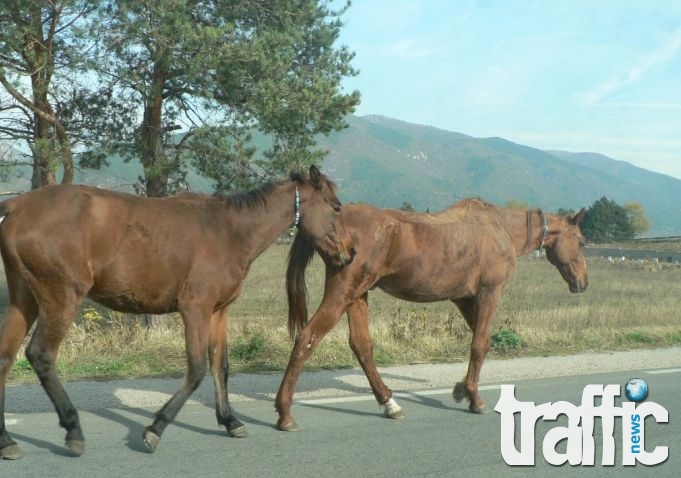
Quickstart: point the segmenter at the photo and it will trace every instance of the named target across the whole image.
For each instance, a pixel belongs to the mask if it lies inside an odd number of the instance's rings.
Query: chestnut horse
[[[323,251],[319,251],[326,264],[325,288],[322,302],[311,320],[307,322],[305,270],[314,253],[315,246],[302,236],[296,238],[290,251],[287,278],[289,305],[289,330],[296,341],[274,404],[279,414],[277,426],[287,432],[298,428],[290,409],[295,386],[305,361],[322,339],[339,321],[343,313],[347,312],[351,347],[367,377],[375,397],[388,417],[401,418],[404,414],[379,375],[374,362],[368,324],[368,290],[377,287],[400,299],[416,302],[452,301],[457,306],[473,333],[468,371],[463,383],[456,383],[453,394],[457,402],[468,398],[471,412],[483,413],[486,405],[477,391],[480,370],[489,347],[490,323],[504,286],[516,265],[516,257],[544,248],[548,259],[559,271],[572,292],[583,292],[589,284],[583,252],[584,239],[579,228],[585,209],[572,217],[544,214],[541,210],[519,211],[500,208],[476,199],[466,199],[437,214],[410,213],[364,205],[345,205],[342,214],[346,229],[352,238],[357,254],[352,264],[342,268],[336,267]]]
[[[334,192],[334,185],[313,166],[308,174],[294,173],[289,180],[269,183],[252,190],[226,197],[188,194],[170,198],[148,198],[84,186],[48,186],[0,203],[0,248],[6,272],[10,303],[0,334],[0,457],[8,459],[20,458],[22,452],[6,431],[4,417],[6,377],[25,337],[35,322],[35,329],[25,351],[27,357],[58,414],[60,425],[66,429],[66,445],[75,456],[84,453],[84,439],[77,412],[59,380],[54,363],[61,343],[86,297],[117,311],[132,313],[180,313],[184,322],[188,371],[181,387],[157,413],[152,424],[144,429],[143,438],[150,452],[156,451],[161,435],[205,375],[207,355],[215,388],[217,422],[233,437],[247,436],[245,426],[233,415],[228,402],[228,358],[226,352],[226,309],[238,296],[252,262],[287,228],[293,225],[338,268],[351,261],[355,250],[342,224],[340,213],[341,205]]]

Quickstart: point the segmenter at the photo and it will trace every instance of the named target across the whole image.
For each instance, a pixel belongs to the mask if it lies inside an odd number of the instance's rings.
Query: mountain
[[[349,128],[318,139],[319,145],[330,152],[321,169],[340,185],[339,196],[343,202],[367,202],[383,207],[397,208],[407,201],[417,210],[439,210],[465,197],[477,196],[501,206],[511,200],[552,212],[560,208],[577,210],[605,197],[618,203],[637,202],[643,206],[652,226],[647,236],[681,235],[681,181],[665,175],[654,173],[596,153],[577,153],[561,151],[546,151],[519,144],[500,138],[477,138],[428,126],[418,125],[380,116],[348,117]],[[112,159],[111,166],[98,171],[84,170],[78,172],[76,182],[129,191],[142,173],[141,165],[135,162],[125,163]],[[193,191],[210,192],[210,182],[190,170],[188,181]],[[23,177],[2,185],[5,190],[25,190],[30,179],[30,168],[24,168]],[[254,135],[262,145],[266,138]]]
[[[322,169],[340,184],[339,198],[347,202],[368,202],[384,207],[399,207],[406,201],[418,210],[439,210],[464,197],[477,196],[501,205],[512,200],[553,212],[560,208],[577,210],[589,206],[603,196],[620,203],[637,202],[643,206],[653,226],[647,235],[681,235],[681,205],[679,201],[681,181],[665,175],[654,173],[596,153],[574,153],[559,151],[546,151],[522,145],[500,138],[476,138],[427,126],[412,124],[380,116],[353,117],[348,118],[349,127],[320,141],[320,145],[331,151]]]

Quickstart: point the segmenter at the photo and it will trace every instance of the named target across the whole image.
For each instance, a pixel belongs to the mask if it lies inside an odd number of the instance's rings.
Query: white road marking
[[[679,373],[681,373],[681,368],[672,368],[670,369],[664,369],[647,371],[644,373],[657,374]]]
[[[371,401],[375,400],[375,396],[368,394],[367,395],[328,398],[310,399],[298,400],[296,403],[312,405],[339,403],[345,403],[365,401]],[[441,389],[401,392],[396,392],[392,395],[398,398],[440,395],[451,395],[452,391],[452,387],[447,389]],[[480,391],[489,390],[500,389],[500,385],[486,385],[478,387]]]
[[[340,403],[346,403],[368,401],[376,400],[372,394],[364,394],[342,397],[337,397],[297,400],[296,402],[302,404],[314,405]],[[396,392],[392,395],[397,398],[413,397],[452,394],[452,388],[446,389],[435,389],[415,391],[410,391]],[[643,373],[656,374],[681,373],[681,368],[672,368],[668,369],[650,370]],[[494,385],[486,385],[478,387],[480,391],[489,390],[500,389],[502,385],[496,384]]]

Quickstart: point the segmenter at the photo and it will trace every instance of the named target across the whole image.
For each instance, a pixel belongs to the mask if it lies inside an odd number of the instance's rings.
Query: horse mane
[[[215,195],[219,200],[237,210],[253,209],[264,206],[270,194],[281,182],[273,182],[271,181],[249,190],[239,191],[231,194],[217,193]]]
[[[273,190],[288,181],[286,180],[269,181],[251,189],[229,193],[224,193],[218,192],[213,195],[221,201],[237,210],[251,210],[265,205],[269,196]],[[304,183],[307,179],[305,174],[299,171],[293,171],[290,175],[290,180],[297,183]]]
[[[294,340],[308,321],[307,300],[308,296],[305,278],[305,271],[314,256],[315,250],[312,241],[303,234],[297,233],[288,254],[288,262],[286,274],[286,284],[289,308],[288,323],[289,336]]]
[[[472,198],[465,198],[451,205],[437,213],[425,216],[428,221],[447,222],[454,220],[461,220],[468,216],[469,211],[477,212],[481,211],[486,212],[498,211],[500,209],[495,205],[476,197]],[[416,215],[421,220],[425,220],[423,215]]]
[[[460,201],[451,206],[447,210],[461,210],[461,209],[477,211],[490,211],[496,213],[500,218],[504,222],[508,221],[508,216],[515,214],[524,214],[526,223],[526,241],[523,250],[531,249],[533,225],[532,214],[535,213],[542,215],[542,209],[516,210],[500,207],[494,204],[485,201],[476,197],[474,198],[467,198]]]
[[[279,186],[287,182],[288,180],[282,180],[278,181],[268,181],[259,186],[248,190],[240,191],[228,194],[222,193],[216,193],[214,196],[221,200],[221,201],[237,210],[254,209],[265,205],[271,192]],[[310,181],[309,174],[297,170],[290,172],[289,180],[297,184],[304,184]],[[322,176],[327,185],[335,192],[337,188],[335,183],[327,178],[326,176]]]
[[[463,199],[453,204],[450,208],[462,208],[482,210],[489,210],[498,209],[497,206],[478,197],[472,197]]]

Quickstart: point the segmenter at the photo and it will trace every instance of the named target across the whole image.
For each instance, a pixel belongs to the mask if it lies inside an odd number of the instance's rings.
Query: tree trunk
[[[144,168],[146,195],[150,197],[164,197],[168,195],[168,183],[169,171],[168,162],[164,152],[163,141],[162,115],[164,76],[157,66],[154,71],[150,94],[146,101],[141,133],[141,143],[140,147],[142,164]]]
[[[13,96],[33,111],[34,122],[33,141],[33,152],[34,164],[32,178],[32,189],[56,183],[56,166],[61,162],[64,168],[62,183],[71,183],[73,179],[73,160],[70,139],[63,125],[50,104],[48,94],[54,69],[54,44],[56,27],[62,10],[54,5],[46,4],[46,8],[50,11],[47,35],[43,36],[43,5],[36,3],[30,7],[32,31],[27,32],[25,40],[28,52],[26,56],[31,73],[32,105],[26,105],[27,100],[14,91]]]
[[[56,184],[56,173],[57,165],[60,161],[64,169],[61,184],[69,184],[73,182],[74,169],[73,164],[73,155],[69,137],[63,125],[54,114],[51,106],[46,100],[35,103],[41,111],[33,115],[35,121],[33,156],[34,162],[31,187],[35,189],[48,185]]]
[[[37,189],[44,186],[56,183],[54,163],[53,160],[53,150],[50,137],[50,125],[38,112],[34,116],[34,142],[32,151],[34,164],[33,169],[31,185],[31,189]]]
[[[58,118],[54,126],[56,131],[56,135],[60,150],[63,169],[63,175],[61,183],[64,184],[71,184],[73,181],[74,170],[73,163],[73,155],[70,140],[67,132],[59,119]]]

